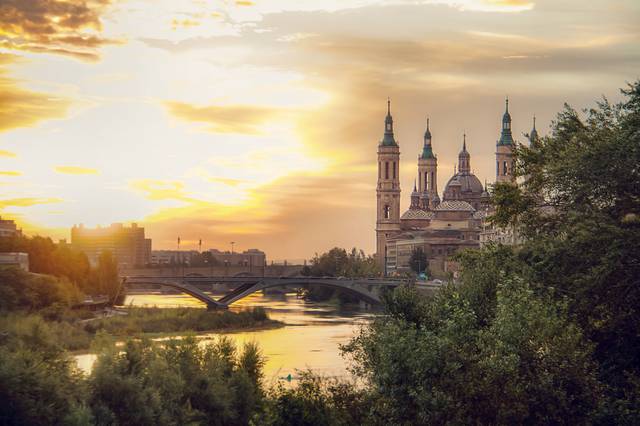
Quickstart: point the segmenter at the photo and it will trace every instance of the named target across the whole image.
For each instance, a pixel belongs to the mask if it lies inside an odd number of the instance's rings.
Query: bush
[[[64,279],[59,279],[53,276],[29,273],[17,268],[0,269],[0,311],[8,311],[21,309],[33,311],[57,305],[62,309],[78,303],[82,297],[76,286]]]

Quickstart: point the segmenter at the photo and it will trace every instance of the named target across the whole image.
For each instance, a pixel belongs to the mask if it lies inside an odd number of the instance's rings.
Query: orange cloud
[[[20,61],[18,56],[6,54],[0,54],[0,132],[15,128],[30,127],[43,120],[54,118],[62,118],[65,114],[70,102],[65,99],[42,93],[35,92],[21,88],[18,80],[6,76],[7,72],[6,65]],[[13,153],[6,151],[0,151],[0,156],[15,157]]]
[[[0,210],[9,207],[28,207],[36,205],[55,203],[63,202],[63,200],[59,198],[41,198],[25,197],[20,198],[14,198],[10,199],[0,200]]]
[[[184,184],[177,181],[170,181],[151,179],[140,179],[129,183],[132,189],[145,193],[146,198],[152,200],[176,200],[188,202],[196,201],[192,198],[188,197],[184,190]]]
[[[6,0],[0,3],[0,35],[3,39],[2,46],[14,50],[23,50],[71,55],[86,60],[92,60],[97,59],[97,48],[113,41],[102,38],[98,34],[102,29],[100,16],[110,4],[110,0],[73,0],[69,1],[57,0]]]
[[[211,132],[220,133],[260,134],[259,126],[279,114],[275,109],[245,105],[213,106],[206,106],[202,107],[180,102],[171,101],[164,103],[170,113],[176,117],[186,121],[206,123],[206,129]]]
[[[74,166],[57,166],[53,168],[57,173],[73,175],[82,175],[99,174],[99,171],[97,169],[89,168]]]
[[[0,171],[0,175],[5,176],[21,176],[22,174],[21,172],[15,171]]]
[[[4,150],[0,150],[0,157],[14,157],[18,156],[14,153],[9,151]]]

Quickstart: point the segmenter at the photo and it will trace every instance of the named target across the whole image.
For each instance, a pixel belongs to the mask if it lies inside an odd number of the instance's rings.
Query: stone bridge
[[[131,276],[123,278],[124,286],[137,285],[159,285],[176,289],[206,303],[209,309],[227,308],[233,303],[255,292],[269,288],[286,286],[295,287],[307,287],[311,285],[325,286],[343,290],[370,304],[380,304],[382,291],[386,288],[394,288],[407,282],[407,280],[387,278],[382,279],[362,278],[299,277],[200,277],[188,276],[182,277],[168,276],[164,277],[156,276]],[[226,284],[234,288],[219,299],[215,299],[200,288],[203,285],[215,285],[218,284]],[[429,289],[436,289],[440,285],[432,283],[421,283],[416,285]]]

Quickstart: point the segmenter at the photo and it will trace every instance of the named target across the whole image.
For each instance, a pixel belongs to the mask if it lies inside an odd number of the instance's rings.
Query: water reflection
[[[265,376],[267,383],[271,383],[290,374],[295,378],[295,370],[309,369],[326,376],[344,376],[346,372],[346,361],[340,356],[339,345],[348,342],[361,325],[370,319],[374,313],[372,311],[356,308],[343,309],[328,303],[309,302],[296,297],[295,293],[268,295],[256,293],[233,304],[230,310],[239,310],[255,307],[263,307],[272,318],[287,324],[282,328],[258,331],[227,333],[240,346],[249,341],[256,341],[266,357]],[[134,306],[205,307],[204,304],[186,295],[178,294],[172,295],[147,294],[126,296],[125,304]],[[95,360],[94,354],[84,354],[76,357],[81,368],[89,372]],[[221,333],[200,335],[203,342],[216,337]]]

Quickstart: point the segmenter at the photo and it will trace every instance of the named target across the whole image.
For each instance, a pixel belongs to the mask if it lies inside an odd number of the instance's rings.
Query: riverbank
[[[105,334],[115,338],[138,337],[158,337],[178,334],[199,333],[224,333],[242,331],[251,331],[283,327],[283,322],[270,319],[263,308],[252,308],[236,312],[226,311],[210,311],[198,308],[153,308],[131,307],[119,310],[117,315],[80,320],[63,317],[52,319],[38,314],[12,313],[0,317],[0,335],[3,339],[26,338],[46,339],[52,344],[69,351],[84,351],[89,349],[96,334]]]

